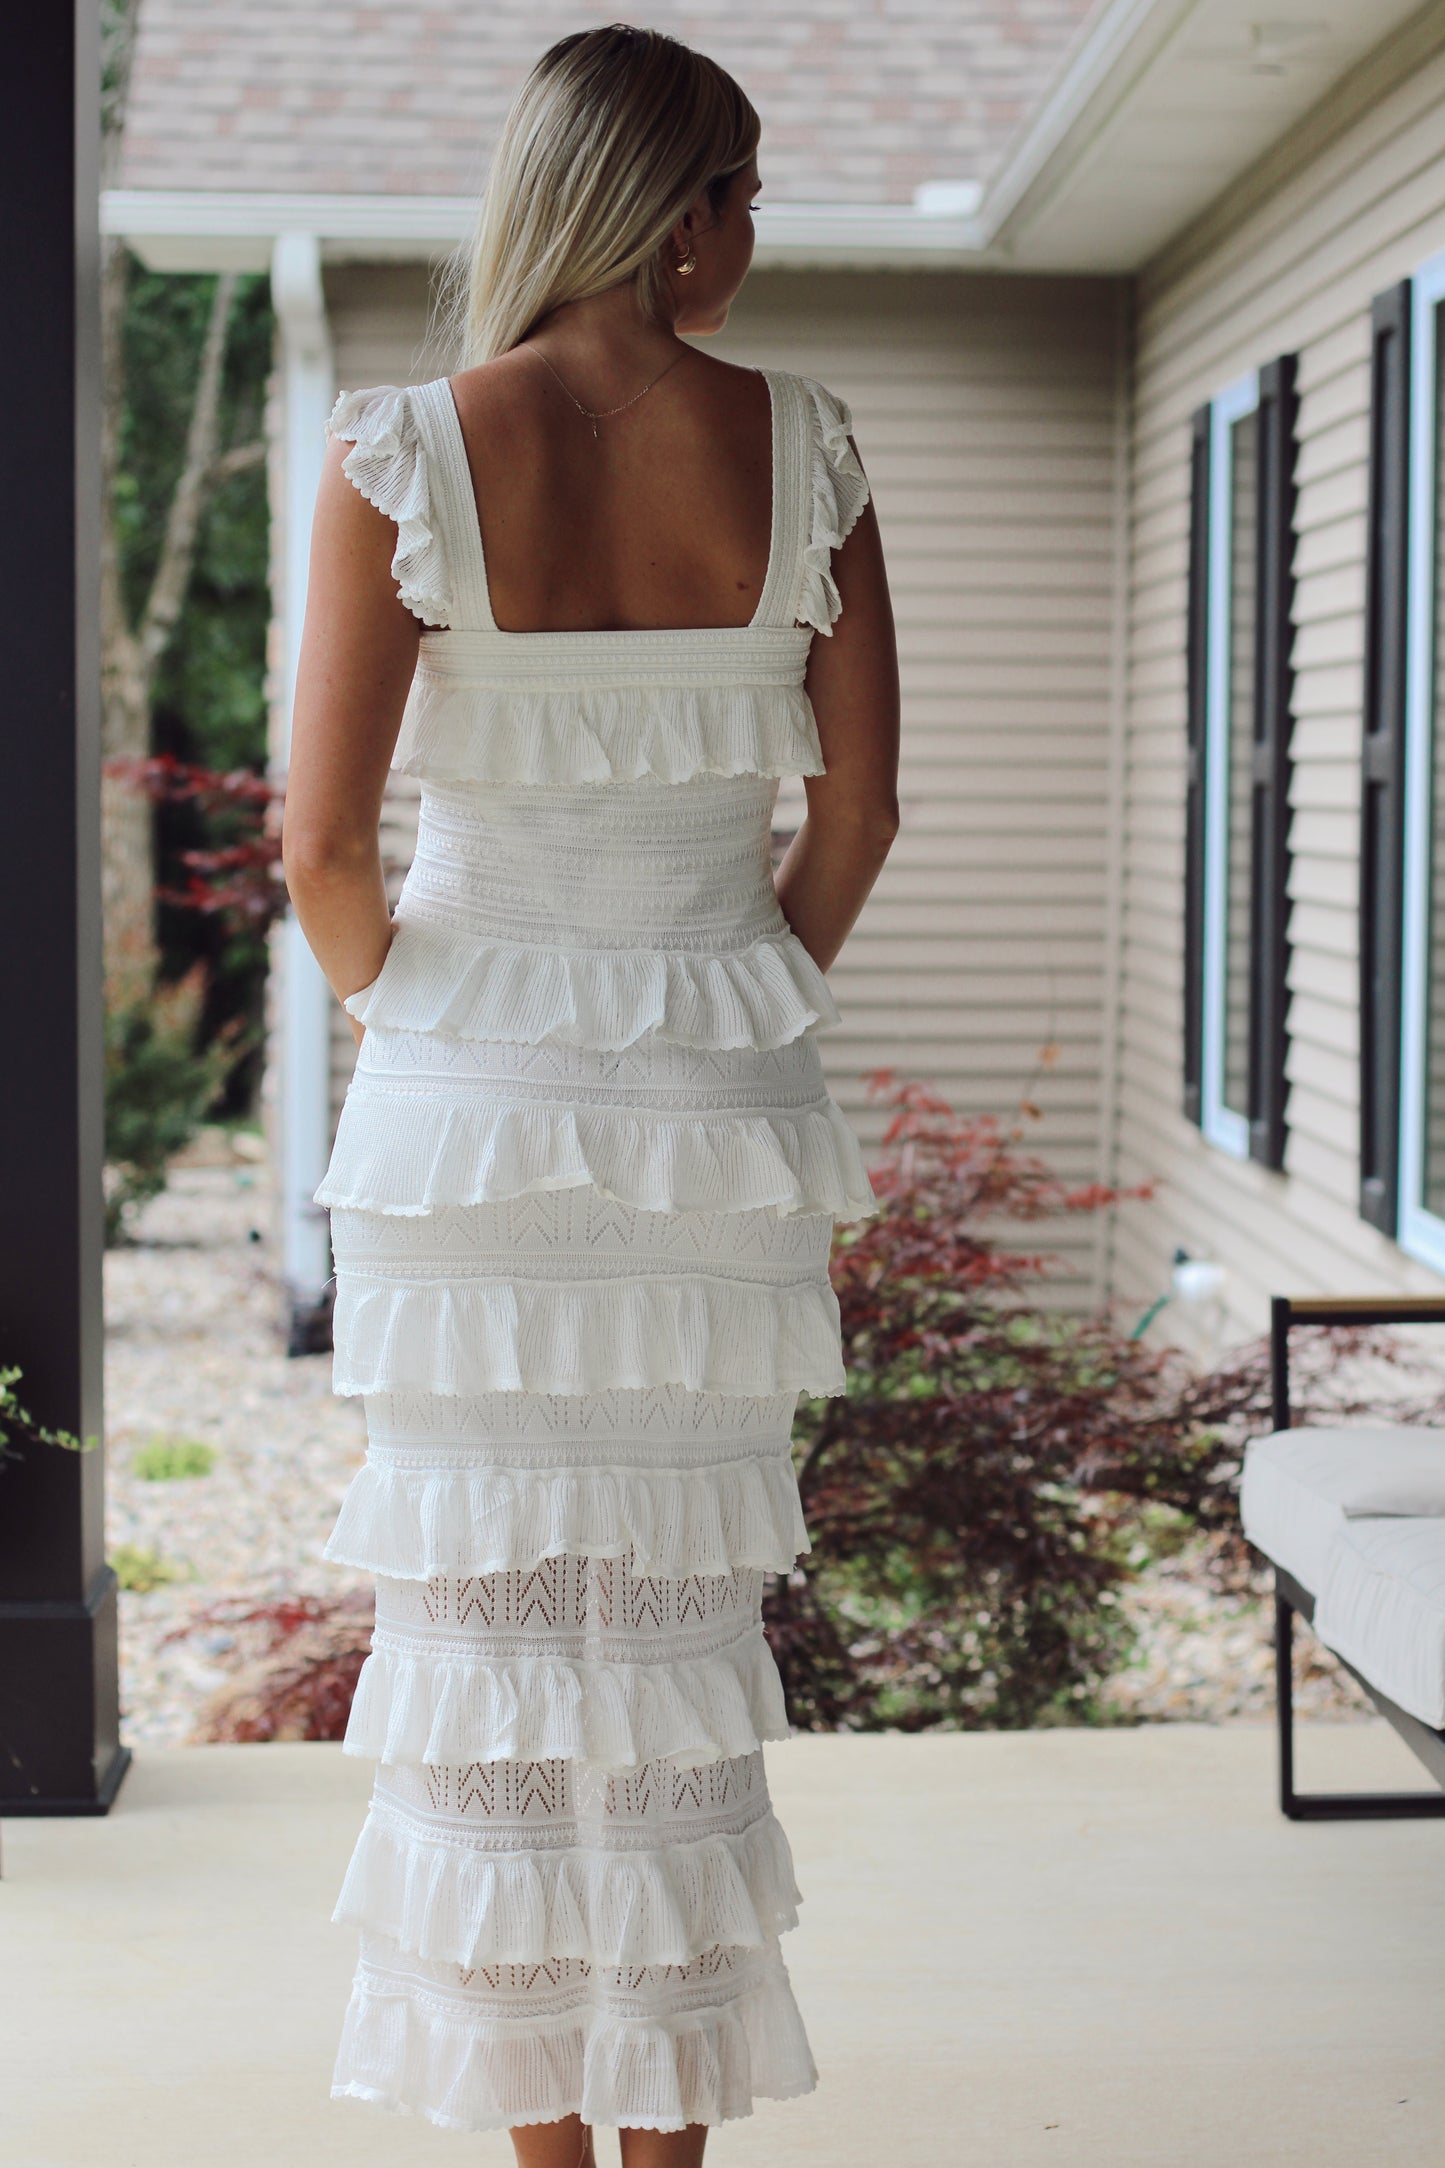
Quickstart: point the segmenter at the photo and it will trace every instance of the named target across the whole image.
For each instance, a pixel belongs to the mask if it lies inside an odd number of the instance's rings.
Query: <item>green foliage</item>
[[[231,1056],[224,1040],[196,1052],[195,1037],[203,984],[195,971],[186,980],[108,1005],[105,1023],[105,1138],[107,1169],[106,1220],[107,1240],[118,1240],[135,1208],[164,1189],[169,1161],[194,1135],[222,1084]]]
[[[115,1573],[120,1587],[132,1593],[147,1594],[159,1588],[194,1578],[193,1570],[187,1564],[167,1559],[153,1548],[123,1542],[110,1555],[108,1561]]]
[[[764,1612],[795,1722],[812,1729],[1017,1728],[1094,1718],[1101,1684],[1126,1659],[1130,1636],[1118,1594],[1129,1569],[1120,1544],[1078,1470],[1153,1392],[1155,1358],[1123,1341],[1105,1319],[1069,1317],[1030,1299],[1050,1261],[1004,1239],[1002,1227],[1095,1212],[1120,1200],[1097,1185],[1071,1190],[1019,1146],[1025,1128],[960,1116],[921,1087],[878,1078],[895,1109],[874,1179],[878,1216],[839,1231],[832,1263],[848,1377],[847,1396],[804,1405],[794,1439],[812,1552],[768,1591]]]
[[[79,1452],[94,1450],[98,1442],[95,1436],[88,1436],[83,1443],[71,1432],[51,1429],[38,1423],[18,1399],[14,1389],[23,1376],[22,1370],[16,1366],[0,1366],[0,1470],[7,1460],[21,1457],[15,1450],[14,1440],[22,1438]]]
[[[204,1476],[212,1473],[217,1457],[217,1448],[208,1442],[182,1437],[157,1436],[136,1450],[131,1456],[130,1467],[133,1474],[146,1481],[170,1481]]]
[[[193,759],[221,769],[261,765],[265,757],[264,659],[268,614],[268,520],[264,463],[219,480],[208,493],[191,584],[159,674],[156,708],[186,731]],[[125,598],[132,623],[139,614],[158,562],[175,484],[180,474],[202,345],[215,286],[214,276],[153,273],[130,259],[125,329],[126,395],[119,448],[116,507]],[[231,322],[221,397],[221,443],[228,448],[262,439],[273,324],[266,278],[260,275],[242,280]]]
[[[1125,1560],[1131,1570],[1138,1571],[1176,1559],[1187,1551],[1199,1536],[1199,1524],[1191,1515],[1174,1506],[1144,1499],[1131,1518],[1120,1523],[1118,1535]]]
[[[158,667],[151,750],[218,771],[263,771],[267,757],[265,677],[269,614],[269,518],[265,463],[261,460],[215,481],[206,494],[193,571],[176,627]],[[180,470],[215,277],[148,272],[134,257],[129,261],[125,331],[126,397],[121,423],[115,502],[123,591],[132,623],[142,606],[159,558],[174,487]],[[208,967],[202,1037],[232,1029],[248,1041],[241,1057],[227,1069],[225,1113],[243,1113],[252,1103],[259,1076],[267,954],[264,927],[203,915],[163,899],[158,916],[162,978],[180,978],[199,960]],[[220,402],[220,442],[227,450],[262,442],[273,336],[268,280],[260,274],[241,280],[231,318]],[[157,814],[161,888],[183,887],[182,853],[227,848],[239,840],[237,815],[229,809],[164,804]]]

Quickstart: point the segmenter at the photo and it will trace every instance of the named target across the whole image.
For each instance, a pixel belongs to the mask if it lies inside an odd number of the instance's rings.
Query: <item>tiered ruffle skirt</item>
[[[855,1140],[825,1091],[813,1041],[795,1015],[800,950],[775,980],[756,951],[745,960],[758,1012],[742,1035],[779,1045],[689,1046],[647,1028],[622,1048],[478,1036],[476,1010],[460,1032],[430,1015],[400,936],[382,980],[354,1004],[371,1018],[325,1186],[337,1266],[336,1388],[365,1396],[369,1445],[328,1540],[327,1555],[376,1575],[376,1629],[351,1712],[345,1748],[378,1762],[371,1803],[335,1911],[361,1934],[332,2090],[464,2131],[582,2116],[593,2123],[672,2129],[731,2118],[813,2086],[815,2070],[778,1946],[799,1904],[789,1847],[770,1804],[760,1747],[788,1729],[778,1675],[761,1628],[762,1583],[807,1547],[789,1444],[797,1394],[841,1389],[837,1311],[826,1271],[834,1219],[872,1208]]]

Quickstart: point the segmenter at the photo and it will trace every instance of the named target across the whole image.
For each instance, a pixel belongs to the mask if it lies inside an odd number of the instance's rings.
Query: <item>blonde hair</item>
[[[642,314],[660,322],[661,254],[672,228],[704,189],[718,212],[731,179],[754,156],[760,133],[759,116],[735,80],[715,62],[662,31],[612,24],[559,39],[537,62],[507,116],[493,157],[470,240],[444,268],[440,297],[443,340],[465,368],[511,350],[551,309],[632,280]]]

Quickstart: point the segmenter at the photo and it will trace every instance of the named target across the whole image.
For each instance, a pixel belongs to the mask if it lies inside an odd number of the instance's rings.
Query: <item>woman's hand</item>
[[[312,529],[307,604],[299,658],[283,819],[282,852],[288,891],[307,939],[338,999],[344,1000],[376,979],[389,949],[392,929],[378,841],[381,802],[419,647],[420,624],[399,598],[391,568],[397,533],[394,523],[363,499],[341,470],[349,445],[329,440]],[[364,1029],[351,1019],[358,1046]]]

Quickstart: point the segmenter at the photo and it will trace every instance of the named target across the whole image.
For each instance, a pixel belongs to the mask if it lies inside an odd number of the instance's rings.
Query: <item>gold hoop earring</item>
[[[678,261],[675,267],[678,274],[684,276],[689,275],[696,269],[697,261],[694,249],[690,246],[686,258]]]

